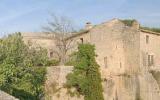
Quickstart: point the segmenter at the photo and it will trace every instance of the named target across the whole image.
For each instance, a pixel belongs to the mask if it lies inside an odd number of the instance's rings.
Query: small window
[[[122,67],[122,63],[120,61],[120,69]]]
[[[50,58],[54,57],[53,56],[53,52],[50,52]]]
[[[107,58],[108,57],[104,57],[104,64],[106,69],[108,67],[107,63],[108,65]]]
[[[80,38],[82,45],[83,43],[83,38]]]
[[[150,55],[148,55],[148,66],[152,65],[150,63]]]
[[[154,55],[148,55],[148,66],[153,66],[154,64]]]
[[[151,64],[153,67],[154,63],[154,57],[155,56],[151,55]]]
[[[150,43],[149,42],[149,37],[150,36],[146,35],[146,44]]]

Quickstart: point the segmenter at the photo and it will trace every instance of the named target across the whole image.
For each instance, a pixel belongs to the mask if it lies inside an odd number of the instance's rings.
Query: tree
[[[43,95],[43,86],[45,79],[46,68],[42,66],[44,66],[47,63],[48,59],[46,50],[42,48],[30,48],[26,45],[24,43],[22,39],[22,37],[20,33],[16,33],[8,36],[1,39],[0,44],[0,89],[22,100],[39,100],[41,95]]]
[[[76,63],[74,68],[73,73],[69,74],[67,77],[67,81],[66,86],[69,88],[75,87],[79,94],[84,95],[84,99],[87,100],[104,100],[102,92],[103,92],[102,88],[100,72],[99,71],[99,65],[96,63],[95,58],[96,55],[94,49],[95,51],[95,47],[93,45],[87,44],[80,44],[78,48],[78,51],[76,55],[77,56]]]
[[[60,16],[52,15],[52,20],[48,21],[48,26],[44,27],[44,29],[46,32],[47,33],[53,34],[53,39],[55,40],[56,48],[54,48],[54,52],[59,58],[61,66],[62,65],[64,65],[66,61],[67,52],[72,48],[72,45],[71,45],[73,41],[72,39],[68,40],[65,39],[70,35],[71,35],[74,30],[72,21],[70,20],[69,19],[69,18],[62,16]]]

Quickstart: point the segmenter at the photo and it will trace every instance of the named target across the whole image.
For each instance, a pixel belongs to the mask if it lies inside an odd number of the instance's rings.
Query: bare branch
[[[57,52],[55,52],[56,54],[60,56],[61,64],[64,64],[65,63],[68,50],[71,49],[72,46],[70,45],[73,43],[70,43],[74,41],[72,40],[66,40],[66,39],[74,30],[73,24],[71,20],[66,17],[62,16],[57,16],[54,14],[51,15],[52,19],[53,20],[48,21],[48,25],[45,27],[42,28],[48,33],[54,34],[55,44],[56,42],[56,48]],[[57,54],[58,53],[60,54]]]

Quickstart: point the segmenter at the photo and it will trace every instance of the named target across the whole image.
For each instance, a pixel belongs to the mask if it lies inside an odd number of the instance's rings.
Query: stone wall
[[[139,24],[137,23],[132,27],[125,26],[120,20],[116,19],[103,23],[99,25],[94,26],[88,30],[88,32],[84,34],[80,34],[72,38],[73,42],[73,47],[69,54],[77,50],[77,44],[82,42],[82,38],[84,43],[88,42],[95,45],[97,57],[96,58],[97,63],[100,65],[101,74],[103,82],[102,81],[103,86],[104,92],[103,92],[105,100],[159,100],[160,96],[160,51],[159,53],[160,47],[160,36],[156,34],[157,35],[145,32],[142,32],[139,28]],[[67,90],[63,86],[66,80],[65,76],[72,71],[72,66],[56,66],[54,67],[49,67],[48,69],[46,85],[47,98],[54,100],[83,100],[83,97],[77,98],[79,97],[72,97],[67,94]],[[149,67],[148,64],[148,55],[154,55],[154,65]],[[146,43],[146,36],[149,36],[149,43]]]
[[[152,54],[155,54],[155,65],[159,66],[160,51],[159,53],[160,48],[158,40],[160,39],[156,36],[150,34],[150,39],[151,44],[147,45],[145,43],[145,33],[141,33],[141,32],[138,27],[130,27],[126,26],[120,21],[116,19],[110,21],[96,26],[90,29],[88,33],[90,36],[90,43],[95,45],[96,49],[97,56],[96,60],[100,66],[102,78],[103,80],[102,85],[103,83],[104,94],[105,100],[158,100],[160,96],[159,91],[159,73],[150,73],[148,67],[142,65],[143,61],[142,54],[141,52],[148,52]],[[107,58],[107,63],[104,62],[105,58]],[[81,39],[83,36],[82,34]],[[75,37],[78,38],[80,37]]]
[[[0,90],[0,100],[20,100],[16,98]]]
[[[160,47],[160,36],[156,34],[152,34],[152,32],[140,32],[140,66],[141,74],[142,72],[140,79],[141,77],[141,86],[140,91],[142,98],[144,98],[146,100],[159,100],[160,96],[160,82],[159,84],[160,76],[160,61],[159,63],[160,57],[160,51],[159,53]],[[153,62],[154,64],[150,66],[149,64],[149,60],[148,55],[153,55]],[[148,41],[147,39],[148,36]]]
[[[55,40],[52,35],[53,34],[39,33],[22,33],[24,43],[30,46],[31,47],[42,47],[46,49],[47,49],[48,53],[48,57],[52,58],[53,57],[57,57],[57,55],[53,52],[56,51],[56,47]]]
[[[66,81],[66,75],[71,72],[72,72],[73,66],[51,66],[53,67],[48,67],[47,70],[47,78],[45,86],[46,94],[45,98],[47,99],[45,100],[83,100],[83,97],[82,96],[78,97],[79,96],[69,96],[71,95],[67,93],[67,89],[63,87],[65,86],[64,85]]]

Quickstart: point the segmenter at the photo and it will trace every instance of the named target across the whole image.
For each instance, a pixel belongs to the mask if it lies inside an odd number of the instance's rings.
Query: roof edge
[[[147,30],[143,29],[140,29],[141,32],[145,32],[151,34],[160,35],[160,33]]]
[[[75,37],[79,36],[83,34],[85,34],[89,32],[89,30],[83,30],[83,31],[73,34],[65,39],[68,40]]]

